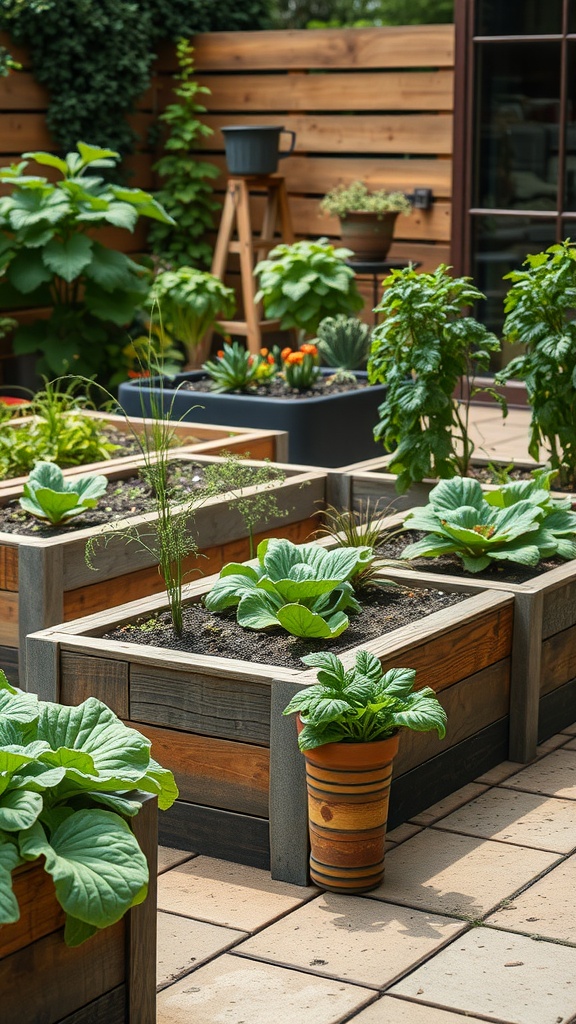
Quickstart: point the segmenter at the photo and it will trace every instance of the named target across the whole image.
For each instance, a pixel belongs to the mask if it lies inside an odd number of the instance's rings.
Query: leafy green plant
[[[126,326],[149,290],[142,268],[126,255],[106,247],[93,236],[94,229],[112,226],[133,230],[140,215],[165,222],[171,220],[148,192],[106,184],[98,172],[115,166],[119,153],[79,142],[76,152],[71,152],[63,159],[45,152],[26,153],[22,162],[0,172],[0,182],[12,186],[11,194],[0,199],[0,271],[4,271],[7,283],[19,294],[25,296],[27,305],[50,304],[50,318],[18,327],[14,337],[14,351],[19,354],[42,353],[38,371],[61,374],[71,369],[87,376],[110,371],[109,349],[115,335],[129,342]],[[60,174],[55,184],[46,178],[24,173],[29,164],[28,157]]]
[[[363,181],[355,181],[349,184],[342,184],[327,193],[320,203],[320,207],[323,212],[345,218],[348,212],[369,212],[381,215],[391,212],[410,214],[412,210],[411,203],[403,192],[380,190],[370,191]]]
[[[154,252],[162,262],[174,268],[181,266],[209,267],[213,249],[204,237],[213,227],[214,213],[221,207],[213,198],[211,180],[217,177],[219,172],[215,165],[191,155],[201,140],[211,136],[214,132],[198,118],[207,109],[196,101],[198,95],[209,94],[210,90],[194,81],[194,50],[187,40],[179,39],[177,46],[179,73],[175,76],[176,84],[173,90],[176,101],[168,105],[159,118],[168,129],[168,135],[163,144],[164,154],[154,167],[162,182],[156,197],[173,219],[173,225],[154,223],[149,233],[149,240]]]
[[[553,499],[550,493],[550,482],[554,472],[537,474],[536,478],[528,481],[516,481],[485,493],[478,481],[468,478],[455,478],[440,482],[430,493],[429,505],[409,511],[404,522],[404,529],[425,530],[425,537],[405,547],[402,558],[426,557],[453,554],[458,555],[467,571],[479,572],[494,562],[508,561],[534,567],[542,558],[556,556],[568,559],[576,558],[576,513],[572,512],[570,499]]]
[[[34,419],[24,425],[19,425],[17,419],[5,425],[0,435],[0,479],[28,473],[38,461],[54,462],[62,467],[86,464],[110,458],[118,449],[119,445],[111,443],[99,420],[85,415],[84,410],[92,406],[85,388],[79,393],[78,382],[72,381],[65,387],[63,381],[49,381],[45,378],[43,388],[31,396],[26,406],[19,407]]]
[[[324,363],[328,366],[351,371],[365,367],[370,352],[371,336],[371,327],[357,318],[340,314],[335,317],[326,317],[320,323],[317,330],[316,345]]]
[[[354,271],[344,262],[352,255],[351,249],[335,248],[325,237],[314,241],[300,241],[290,244],[280,244],[271,250],[267,259],[258,263],[254,272],[258,278],[259,288],[256,297],[257,302],[263,301],[266,318],[279,318],[281,329],[298,328],[301,332],[315,334],[321,319],[341,313],[350,315],[362,308],[363,301],[356,287]]]
[[[101,475],[91,474],[76,478],[65,479],[61,469],[52,462],[38,462],[32,471],[23,489],[23,496],[19,500],[19,504],[26,512],[42,521],[55,525],[65,523],[97,505],[98,500],[104,493],[108,485],[107,477]]]
[[[426,686],[414,692],[415,670],[407,668],[394,668],[384,673],[378,657],[365,650],[356,653],[355,665],[347,671],[336,656],[329,652],[320,652],[303,657],[302,661],[309,666],[318,668],[317,683],[304,688],[293,697],[282,714],[299,713],[303,724],[298,740],[300,750],[305,751],[330,743],[345,742],[369,742],[390,737],[402,726],[416,731],[436,730],[441,740],[446,734],[446,713],[431,689]]]
[[[540,445],[545,442],[549,449],[551,466],[558,471],[560,485],[576,489],[576,323],[574,316],[576,305],[576,245],[567,240],[536,255],[529,255],[522,265],[527,269],[515,270],[505,276],[512,283],[505,300],[504,339],[511,344],[524,344],[525,352],[512,360],[496,377],[496,382],[502,384],[513,378],[525,381],[531,416],[529,452],[537,461],[540,457]]]
[[[241,455],[227,454],[222,462],[204,465],[204,489],[207,497],[226,493],[228,508],[238,511],[248,532],[250,559],[254,558],[254,533],[259,525],[267,525],[273,517],[281,517],[287,515],[287,510],[279,508],[277,496],[271,489],[285,481],[285,471],[266,460],[262,465],[251,465]]]
[[[260,543],[257,550],[258,566],[245,563],[228,563],[221,571],[220,576],[205,598],[206,608],[216,612],[237,606],[237,622],[244,627],[257,630],[280,626],[296,637],[335,638],[347,628],[349,621],[345,611],[360,611],[350,579],[367,565],[373,557],[372,548],[359,548],[328,551],[316,544],[295,545],[284,539],[269,538]]]
[[[225,342],[216,359],[205,362],[202,368],[212,380],[211,390],[217,393],[224,393],[234,391],[244,392],[248,391],[262,380],[261,367],[265,357],[251,355],[244,345],[235,341],[231,343]]]
[[[112,711],[93,696],[75,708],[40,700],[33,694],[13,688],[0,671],[0,925],[17,921],[21,914],[12,887],[12,871],[21,864],[43,860],[44,870],[53,878],[57,900],[66,913],[64,937],[68,946],[77,946],[98,931],[116,922],[132,907],[142,902],[147,896],[148,870],[146,860],[125,819],[136,815],[140,808],[137,790],[157,795],[160,809],[170,808],[178,794],[172,774],[150,757],[150,741],[121,722]]]
[[[474,447],[469,428],[470,402],[480,393],[490,394],[506,410],[505,401],[492,389],[474,385],[473,374],[488,366],[491,353],[499,350],[499,340],[473,317],[463,315],[464,310],[484,297],[467,278],[452,278],[443,263],[432,274],[416,272],[412,267],[391,271],[385,280],[383,297],[378,309],[384,318],[373,330],[368,372],[369,381],[387,384],[386,400],[379,408],[380,419],[374,430],[374,438],[394,453],[388,468],[398,475],[396,487],[399,493],[405,492],[413,482],[429,477],[447,478],[467,474]],[[464,378],[465,398],[457,401],[453,394]]]
[[[391,504],[378,500],[373,504],[369,497],[364,503],[361,499],[356,508],[339,508],[328,504],[322,511],[322,525],[315,532],[315,536],[327,536],[338,548],[369,547],[375,550],[382,541],[382,519],[393,514],[395,510]],[[355,576],[355,586],[357,590],[373,586],[394,586],[395,584],[378,574],[387,566],[397,566],[401,564],[399,560],[375,558]],[[400,533],[401,529],[394,530],[386,528],[386,538],[392,538]]]
[[[311,387],[321,377],[321,370],[318,364],[318,349],[313,343],[303,343],[296,351],[285,349],[281,353],[282,363],[282,375],[288,388],[296,390],[305,390]]]
[[[173,341],[179,341],[184,345],[189,363],[198,365],[203,362],[205,345],[201,344],[208,331],[217,326],[218,317],[230,318],[234,312],[236,304],[234,290],[228,287],[217,277],[210,273],[185,266],[173,270],[160,272],[155,279],[150,290],[147,303],[151,310],[152,318],[157,330],[167,333]]]

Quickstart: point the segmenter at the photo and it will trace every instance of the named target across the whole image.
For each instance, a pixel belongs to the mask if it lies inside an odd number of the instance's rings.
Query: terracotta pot
[[[385,840],[393,757],[398,751],[399,736],[395,735],[388,739],[364,743],[332,743],[305,752],[311,853],[310,860],[311,881],[325,890],[350,894],[365,892],[376,888],[383,881]],[[297,718],[298,732],[303,727]]]
[[[349,248],[353,251],[355,260],[361,262],[377,262],[386,259],[393,237],[394,227],[398,212],[392,211],[379,215],[371,212],[359,211],[351,211],[344,217],[340,219],[342,244]]]

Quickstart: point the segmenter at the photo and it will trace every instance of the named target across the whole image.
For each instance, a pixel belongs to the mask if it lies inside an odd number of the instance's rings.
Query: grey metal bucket
[[[224,138],[227,165],[230,175],[267,175],[277,171],[278,160],[293,153],[296,137],[295,132],[286,129],[282,126],[230,126],[221,128]],[[279,139],[281,132],[291,136],[290,150],[279,153]]]

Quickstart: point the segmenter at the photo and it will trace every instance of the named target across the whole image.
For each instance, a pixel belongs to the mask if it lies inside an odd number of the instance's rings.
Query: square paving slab
[[[374,996],[374,992],[360,987],[225,954],[158,994],[157,1024],[338,1024],[349,1019],[350,1014],[366,1005]]]
[[[176,915],[159,912],[157,916],[158,928],[157,985],[163,987],[173,982],[180,976],[189,972],[201,964],[234,945],[246,937],[246,933],[198,921]]]
[[[560,864],[501,909],[489,917],[486,923],[497,927],[576,944],[576,924],[575,903],[576,883],[576,854]]]
[[[236,952],[326,975],[377,987],[388,984],[455,936],[463,927],[461,923],[445,917],[381,903],[358,896],[347,896],[326,893],[239,945]]]
[[[372,1004],[353,1018],[353,1024],[475,1024],[469,1016],[432,1006],[428,1006],[384,994],[376,1003]]]
[[[229,927],[251,932],[274,920],[313,896],[318,890],[312,887],[302,887],[272,880],[268,872],[260,869],[212,858],[199,856],[160,876],[158,880],[158,909]]]
[[[576,812],[572,801],[495,787],[437,823],[437,828],[560,853],[570,853],[576,846]]]
[[[190,852],[163,846],[158,846],[158,873],[162,873],[167,870],[193,858],[196,855]]]
[[[449,833],[434,829],[427,829],[410,840],[386,854],[384,883],[370,894],[370,898],[395,902],[443,914],[453,914],[474,920],[495,909],[500,902],[538,876],[559,859],[557,854]]]
[[[505,783],[506,787],[521,789],[531,792],[569,799],[576,800],[576,751],[561,749],[553,752],[524,769]]]

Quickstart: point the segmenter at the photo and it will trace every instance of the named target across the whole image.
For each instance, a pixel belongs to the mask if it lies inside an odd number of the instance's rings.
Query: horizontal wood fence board
[[[13,155],[19,155],[25,151],[43,149],[49,149],[52,145],[52,140],[47,128],[44,114],[39,112],[28,113],[16,112],[0,113],[0,134],[2,153]],[[12,158],[6,162],[12,162]]]
[[[399,27],[346,29],[278,30],[252,32],[208,33],[193,37],[195,64],[198,71],[274,70],[279,67],[289,70],[363,68],[452,67],[454,62],[454,25],[426,25]],[[171,68],[173,59],[167,47],[160,51],[159,68]]]
[[[548,693],[572,680],[576,675],[576,625],[547,638],[542,645],[542,656],[540,682],[540,695]]]
[[[543,639],[548,637],[575,624],[576,620],[576,559],[546,574],[546,591],[544,596],[543,615]],[[537,579],[533,582],[537,584]]]
[[[394,71],[382,73],[355,68],[351,71],[318,73],[284,72],[271,74],[201,75],[197,78],[198,83],[211,91],[202,101],[213,113],[238,110],[239,104],[244,112],[288,111],[292,112],[371,111],[452,111],[454,102],[453,91],[454,76],[452,70],[440,70],[417,72]],[[172,100],[165,89],[160,92],[160,107],[164,106]]]
[[[101,995],[103,991],[112,990],[125,980],[124,958],[125,934],[124,920],[94,935],[90,941],[77,947],[69,948],[64,945],[63,929],[55,932],[0,961],[0,990],[2,994],[2,1024],[21,1024],[25,1005],[26,1021],[56,1022]],[[62,985],[62,978],[67,977],[67,985]]]
[[[180,732],[175,729],[160,729],[141,723],[126,722],[129,726],[133,725],[152,742],[152,756],[163,765],[173,771],[179,791],[179,800],[265,817],[268,815],[268,795],[270,754],[266,747]]]
[[[452,151],[452,117],[447,113],[432,113],[420,114],[403,113],[395,115],[378,115],[368,114],[344,116],[328,114],[282,115],[282,122],[286,129],[296,132],[295,159],[302,153],[320,153],[333,154],[352,153],[373,154],[386,156],[409,153],[418,156],[449,156]],[[246,124],[246,116],[243,112],[223,115],[203,115],[203,122],[214,130],[214,136],[201,140],[199,149],[213,151],[224,146],[221,127]],[[278,115],[256,114],[249,119],[255,125],[272,125],[278,122]]]
[[[394,778],[428,760],[506,716],[509,712],[510,692],[510,659],[506,658],[441,691],[440,700],[447,714],[447,730],[445,739],[440,740],[434,730],[425,734],[404,730],[402,734],[399,752],[394,761]]]
[[[45,110],[49,101],[49,95],[47,90],[37,82],[31,72],[21,71],[17,74],[10,74],[0,79],[0,111],[32,111]],[[10,41],[9,48],[13,53],[13,45]],[[0,140],[0,148],[3,148],[3,140]]]

